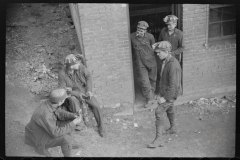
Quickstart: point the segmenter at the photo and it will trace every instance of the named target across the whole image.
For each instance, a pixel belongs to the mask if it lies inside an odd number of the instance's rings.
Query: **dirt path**
[[[49,91],[57,82],[53,79],[48,77],[43,71],[43,64],[52,71],[48,73],[55,74],[57,70],[59,62],[61,62],[64,56],[79,49],[76,37],[76,33],[68,16],[67,4],[16,4],[18,5],[8,6],[6,48],[6,79],[5,122],[6,126],[5,131],[6,156],[18,156],[29,157],[41,156],[36,153],[33,148],[24,143],[24,127],[29,121],[34,110],[41,102],[40,98],[34,94],[44,91]],[[129,116],[115,116],[113,115],[133,106],[127,103],[117,108],[103,108],[104,123],[108,134],[106,138],[100,138],[97,133],[95,128],[85,129],[81,131],[75,132],[74,137],[81,145],[80,150],[74,150],[75,157],[233,157],[235,154],[235,125],[236,113],[235,102],[227,102],[222,107],[206,106],[199,107],[187,104],[177,107],[177,112],[178,134],[162,136],[166,142],[164,147],[153,149],[146,148],[146,145],[152,141],[155,137],[155,118],[154,111],[149,110],[140,112],[135,112]],[[50,150],[53,156],[61,156],[60,147],[55,147]],[[166,123],[164,127],[169,128],[169,123],[165,114]],[[135,122],[138,126],[134,127]]]

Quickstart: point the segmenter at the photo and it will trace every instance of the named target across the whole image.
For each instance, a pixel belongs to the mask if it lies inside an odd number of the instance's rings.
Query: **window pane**
[[[221,21],[221,12],[222,8],[217,8],[213,9],[210,9],[210,15],[209,22],[214,22]]]
[[[235,21],[227,21],[229,22],[224,22],[222,23],[223,29],[223,36],[231,35],[236,33],[235,28]]]
[[[223,7],[223,20],[230,20],[235,19],[236,15],[235,8],[235,6],[232,6],[228,7]]]
[[[215,24],[210,24],[209,27],[209,38],[220,37],[221,29],[220,23],[213,23]]]

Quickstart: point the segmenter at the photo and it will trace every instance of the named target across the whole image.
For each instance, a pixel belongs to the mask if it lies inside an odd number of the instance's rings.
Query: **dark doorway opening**
[[[149,27],[147,31],[153,35],[157,43],[160,32],[162,28],[166,27],[166,25],[163,21],[164,17],[171,14],[175,14],[179,19],[179,21],[177,27],[178,29],[182,30],[181,21],[181,10],[180,5],[174,4],[129,4],[130,27],[130,33],[136,32],[137,24],[140,21],[145,21],[148,23]],[[135,65],[135,61],[133,58],[133,68],[134,78],[135,98],[135,104],[144,104],[146,101],[145,97],[143,96],[139,81],[138,80]],[[157,62],[157,66],[159,71],[160,65],[160,59],[155,55]],[[158,91],[158,84],[156,88],[156,94]],[[159,73],[158,75],[157,84],[159,81]]]

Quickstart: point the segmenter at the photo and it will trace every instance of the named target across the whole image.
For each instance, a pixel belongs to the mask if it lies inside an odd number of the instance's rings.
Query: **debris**
[[[167,139],[170,141],[171,141],[171,138]]]
[[[127,126],[123,126],[123,129],[127,129]]]
[[[126,123],[122,123],[123,127],[124,126],[128,125]]]
[[[136,123],[134,123],[134,127],[138,127],[138,124]]]
[[[117,122],[118,122],[121,120],[119,119],[114,120]]]

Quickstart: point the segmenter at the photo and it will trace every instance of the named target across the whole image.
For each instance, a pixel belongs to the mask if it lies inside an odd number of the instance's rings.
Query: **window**
[[[236,9],[235,5],[227,4],[210,4],[209,7],[210,7],[209,18],[209,30],[208,37],[209,35],[209,40],[231,38],[231,37],[235,37],[236,33]]]

